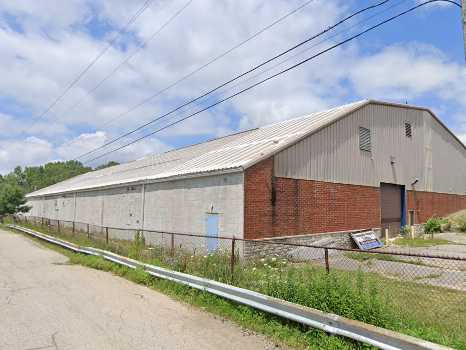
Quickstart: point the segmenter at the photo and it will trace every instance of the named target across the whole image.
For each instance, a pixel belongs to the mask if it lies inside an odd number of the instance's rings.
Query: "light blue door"
[[[216,251],[218,248],[218,241],[219,219],[219,215],[217,214],[207,214],[206,217],[206,235],[210,237],[207,238],[207,248],[209,253],[212,252]]]

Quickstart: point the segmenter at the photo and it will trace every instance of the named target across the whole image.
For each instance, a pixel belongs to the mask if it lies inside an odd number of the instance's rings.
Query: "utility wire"
[[[191,4],[193,0],[189,0],[179,9],[154,32],[150,37],[139,44],[136,49],[121,62],[108,74],[102,79],[92,88],[86,93],[90,95],[100,87],[124,65],[128,62],[141,50],[161,32],[165,28],[177,17]],[[83,102],[85,98],[82,98],[62,113],[66,113],[72,110],[78,106]]]
[[[117,115],[103,124],[102,128],[104,128],[147,103],[172,88],[219,60],[235,50],[239,48],[260,35],[261,34],[299,11],[315,0],[308,0],[292,10],[256,32],[247,38],[236,44],[220,54],[216,56],[182,77],[160,90],[140,101],[123,112]],[[102,85],[109,76],[107,76],[92,89],[89,93],[92,93]],[[62,146],[68,146],[78,141],[76,138],[62,144]],[[125,63],[132,57],[130,57],[114,69],[109,75],[114,73]],[[73,109],[81,102],[80,100],[77,104],[72,106],[68,111]],[[152,40],[152,36],[149,40]]]
[[[287,13],[273,22],[256,32],[252,35],[228,49],[222,53],[208,61],[184,76],[173,82],[164,88],[158,91],[132,106],[128,109],[105,123],[104,127],[119,119],[142,106],[182,82],[224,57],[235,50],[239,48],[282,21],[304,8],[314,0],[309,0],[302,4],[298,7]]]
[[[185,117],[160,128],[136,139],[124,145],[84,162],[86,164],[129,146],[172,126],[212,108],[260,85],[276,77],[294,69],[336,48],[356,39],[373,30],[421,7],[434,2],[444,2],[453,4],[461,8],[461,5],[451,0],[429,0],[412,7],[372,26],[358,33],[307,58],[289,67],[274,74],[239,91]]]
[[[128,21],[116,34],[105,47],[104,49],[100,51],[82,71],[71,81],[60,95],[37,117],[39,118],[45,116],[80,80],[92,67],[96,63],[113,45],[120,36],[127,31],[128,27],[148,8],[153,0],[146,0],[142,6]]]
[[[409,0],[402,0],[386,8],[351,25],[346,28],[335,33],[300,51],[263,70],[258,73],[239,82],[238,82],[231,86],[220,91],[219,90],[219,95],[225,95],[225,92],[232,91],[241,85],[251,81],[280,66],[281,66],[295,58],[301,56],[305,53],[318,46],[344,33],[348,33],[349,30],[354,28],[360,25],[368,22],[372,19],[378,17],[382,14],[394,8],[399,6]],[[202,101],[198,101],[193,105],[180,113],[183,113],[194,110],[196,107],[200,107],[201,105],[206,103],[208,99]]]
[[[97,151],[103,148],[148,126],[161,119],[166,117],[191,104],[197,101],[231,83],[279,58],[324,34],[354,17],[364,12],[382,5],[391,0],[385,0],[376,4],[368,6],[355,12],[323,30],[286,50],[242,73],[223,83],[199,96],[186,102],[172,110],[128,132],[113,139],[99,147],[78,156],[74,159],[79,159]]]

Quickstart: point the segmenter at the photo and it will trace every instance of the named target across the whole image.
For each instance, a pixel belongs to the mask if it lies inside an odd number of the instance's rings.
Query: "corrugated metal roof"
[[[151,155],[139,160],[84,174],[53,185],[31,193],[26,197],[33,197],[106,187],[121,184],[164,179],[231,170],[242,170],[258,162],[295,143],[299,140],[346,115],[370,102],[366,100],[356,102],[328,110],[254,129],[161,154]]]

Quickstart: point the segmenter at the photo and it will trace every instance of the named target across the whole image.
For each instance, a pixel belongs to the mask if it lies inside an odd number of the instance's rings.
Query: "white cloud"
[[[24,135],[32,135],[47,142],[49,146],[40,145],[41,152],[32,152],[25,159],[33,165],[51,159],[68,159],[100,145],[117,135],[157,116],[285,49],[333,23],[348,11],[349,2],[340,0],[312,2],[304,9],[161,96],[107,127],[106,122],[155,92],[170,84],[302,3],[298,0],[260,1],[217,1],[211,0],[195,1],[173,22],[93,94],[88,94],[90,89],[116,67],[138,43],[151,36],[160,24],[185,4],[185,0],[155,1],[131,27],[132,35],[121,40],[127,45],[110,49],[66,97],[42,121],[36,118],[107,43],[101,37],[109,39],[142,4],[123,0],[18,1],[1,0],[0,20],[6,13],[15,20],[22,31],[17,31],[4,24],[0,26],[0,96],[13,101],[27,111],[19,118],[12,113],[0,115],[0,142],[6,146],[1,148],[0,169],[10,169],[14,164],[17,147],[31,145]],[[430,94],[450,105],[466,107],[466,70],[432,47],[413,43],[395,45],[368,55],[355,43],[323,56],[254,90],[161,133],[163,137],[185,137],[195,135],[219,136],[234,131],[237,125],[245,129],[322,109],[359,97],[410,100]],[[150,138],[110,157],[122,161],[139,158],[146,153],[165,150],[171,147],[158,139]],[[327,43],[308,52],[301,59],[331,44]],[[177,117],[198,110],[192,106]],[[83,101],[74,110],[68,109],[78,101]],[[227,93],[246,87],[245,83]],[[92,36],[91,32],[101,31],[105,32]],[[158,127],[154,125],[140,135]],[[29,122],[24,122],[27,113]],[[297,62],[297,58],[287,64]]]
[[[401,100],[412,99],[430,93],[446,100],[450,100],[466,106],[466,67],[450,61],[440,52],[433,47],[411,43],[405,43],[385,48],[372,56],[364,56],[357,60],[349,73],[353,83],[360,94],[367,96],[385,96],[389,98]]]
[[[94,133],[84,133],[75,138],[67,141],[61,145],[57,147],[57,152],[62,158],[67,159],[72,159],[93,149],[102,146],[105,142],[107,138],[105,132],[101,131],[98,131]]]
[[[464,145],[466,145],[466,133],[461,133],[463,134],[458,134],[459,139],[463,142]]]
[[[82,155],[92,150],[105,144],[109,139],[108,135],[103,131],[98,131],[94,133],[84,133],[75,138],[67,141],[56,148],[56,152],[60,157],[62,159],[72,159]],[[154,138],[138,143],[131,147],[126,148],[120,152],[109,155],[89,163],[90,165],[94,166],[110,160],[121,162],[125,162],[139,158],[149,153],[154,152],[159,153],[167,150],[171,147]],[[121,144],[119,143],[115,143],[104,148],[99,152],[78,159],[83,162],[86,162],[92,158],[103,154],[107,151],[117,147]]]
[[[24,140],[6,141],[0,140],[0,174],[6,173],[18,165],[24,166],[27,165],[38,165],[47,161],[51,161],[54,155],[52,145],[46,140],[34,137],[28,137]]]

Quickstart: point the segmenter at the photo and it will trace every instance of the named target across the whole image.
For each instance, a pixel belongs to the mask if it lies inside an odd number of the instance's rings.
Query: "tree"
[[[84,166],[81,162],[72,160],[68,161],[51,162],[38,166],[30,166],[22,168],[21,166],[17,166],[12,172],[4,176],[0,176],[0,184],[6,181],[11,185],[16,184],[25,193],[29,193],[54,184],[82,174],[92,171],[91,167]],[[110,161],[105,164],[102,164],[93,170],[99,170],[112,166],[119,165],[119,163],[114,161]]]
[[[86,167],[81,163],[77,161],[67,161],[63,162],[52,162],[39,166],[26,167],[23,169],[19,166],[14,169],[15,170],[5,177],[13,177],[16,183],[24,189],[25,193],[29,193],[65,180],[75,176],[83,174],[87,172],[92,171],[92,167]]]
[[[30,207],[26,205],[26,200],[24,196],[25,192],[24,191],[19,184],[12,180],[12,178],[2,179],[2,181],[0,184],[0,220],[6,215],[11,215],[19,213],[24,213],[29,211]]]
[[[93,170],[99,170],[110,167],[121,164],[115,161],[109,161],[109,162],[98,166]]]

